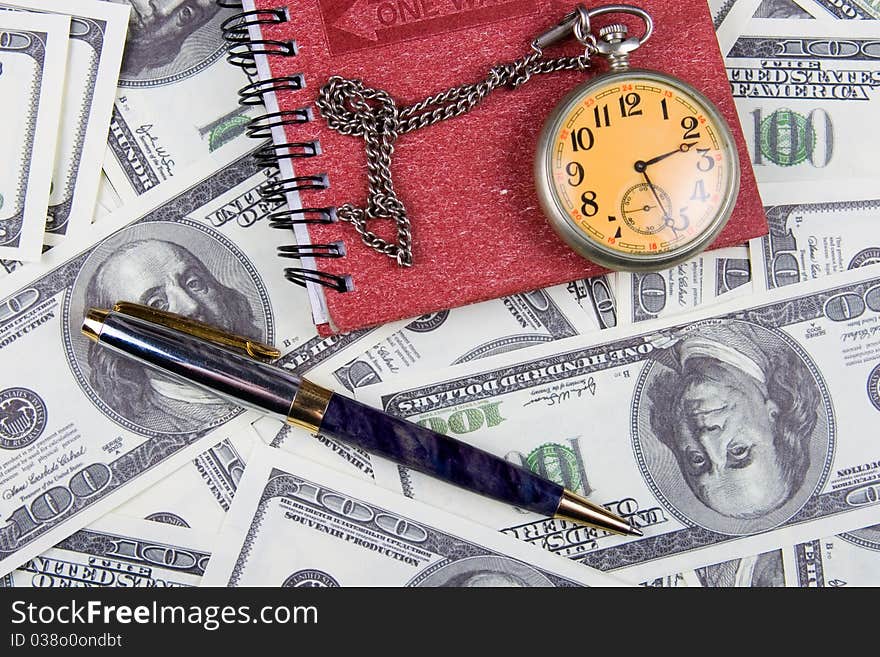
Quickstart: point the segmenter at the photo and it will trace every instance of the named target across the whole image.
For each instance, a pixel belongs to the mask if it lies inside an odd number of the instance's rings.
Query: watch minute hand
[[[676,149],[667,153],[657,156],[646,161],[638,160],[634,166],[636,171],[642,173],[649,166],[665,159],[677,153],[687,153],[693,146],[695,142],[690,143],[683,143]]]
[[[641,171],[642,174],[646,182],[658,203],[658,205],[662,212],[663,212],[664,220],[668,218],[669,214],[666,210],[653,184],[645,171]]]

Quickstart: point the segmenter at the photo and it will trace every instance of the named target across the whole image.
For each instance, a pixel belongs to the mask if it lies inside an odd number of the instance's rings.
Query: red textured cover
[[[559,239],[540,211],[533,185],[532,164],[537,137],[548,114],[560,99],[585,78],[578,71],[537,76],[515,91],[500,89],[467,115],[401,136],[392,162],[396,188],[412,220],[414,266],[400,269],[392,260],[367,248],[348,223],[308,227],[313,243],[345,242],[346,258],[316,260],[322,271],[352,275],[354,290],[346,293],[325,290],[334,331],[342,332],[552,285],[600,273],[604,270],[577,255]],[[297,57],[269,57],[273,76],[305,74],[306,89],[277,95],[282,110],[312,106],[318,90],[332,74],[363,79],[366,85],[386,89],[401,107],[455,85],[481,80],[493,65],[522,57],[535,37],[574,9],[573,0],[287,0],[291,19],[287,24],[263,26],[263,38],[297,41]],[[720,109],[735,133],[742,169],[741,189],[735,213],[713,247],[737,245],[767,232],[766,221],[706,1],[635,0],[655,18],[655,35],[631,57],[632,66],[656,69],[686,80],[705,93]],[[366,197],[366,157],[362,138],[342,136],[329,129],[315,108],[315,122],[286,129],[289,142],[320,141],[322,155],[294,162],[297,175],[329,174],[329,190],[303,193],[303,206],[324,207],[350,202],[362,207]],[[572,42],[548,49],[548,55],[578,54],[579,44]],[[393,222],[372,222],[371,230],[392,238]],[[621,20],[616,15],[595,19],[593,28]],[[278,0],[256,0],[259,8],[278,7]],[[642,34],[637,18],[629,22],[632,34]],[[596,58],[598,73],[607,70],[603,59]],[[326,335],[332,328],[322,325],[319,330]]]

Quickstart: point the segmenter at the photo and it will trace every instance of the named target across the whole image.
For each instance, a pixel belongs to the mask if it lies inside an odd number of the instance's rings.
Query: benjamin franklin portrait
[[[808,499],[825,472],[833,432],[822,387],[802,354],[797,351],[778,334],[749,321],[712,319],[663,336],[651,362],[642,374],[634,407],[636,415],[636,449],[647,478],[682,516],[705,527],[727,533],[750,533],[774,526],[790,517]]]
[[[166,79],[180,75],[218,57],[222,52],[224,45],[220,29],[220,23],[235,12],[217,6],[216,0],[113,0],[131,6],[128,35],[121,76],[124,81]]]
[[[90,388],[103,410],[140,433],[183,433],[202,430],[226,421],[239,412],[237,408],[214,396],[155,372],[77,335],[84,312],[88,307],[111,308],[118,301],[129,301],[184,315],[244,336],[267,339],[268,320],[261,310],[260,284],[242,264],[243,257],[201,230],[180,224],[162,222],[131,226],[110,238],[91,253],[75,284],[68,323],[75,354],[73,366],[78,370],[80,382]]]
[[[553,582],[537,569],[522,562],[500,555],[481,555],[451,561],[441,562],[430,567],[415,577],[407,586],[428,587],[479,588],[519,587],[554,587]]]

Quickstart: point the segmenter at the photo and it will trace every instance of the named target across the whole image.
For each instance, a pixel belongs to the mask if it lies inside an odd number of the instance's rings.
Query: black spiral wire
[[[221,23],[222,34],[228,45],[227,56],[229,63],[242,69],[251,79],[258,78],[256,56],[295,57],[298,53],[297,42],[268,39],[251,39],[249,30],[251,26],[276,25],[289,21],[287,8],[244,10],[240,0],[215,0],[220,7],[243,10],[230,16]],[[321,152],[319,142],[299,142],[269,143],[256,151],[255,158],[260,167],[278,169],[279,176],[260,186],[257,191],[267,203],[287,206],[287,193],[306,191],[312,192],[327,189],[329,182],[326,175],[280,177],[279,163],[283,160],[317,157]],[[265,113],[252,119],[245,129],[248,137],[264,140],[271,137],[274,128],[308,123],[315,119],[312,110],[308,107]],[[269,227],[290,231],[297,225],[331,224],[338,222],[337,209],[332,207],[314,207],[295,209],[287,208],[268,214]],[[239,103],[243,106],[264,105],[265,94],[301,90],[306,86],[303,75],[289,75],[254,81],[239,89]],[[350,290],[349,277],[332,274],[309,268],[289,267],[284,270],[285,279],[304,287],[309,283],[319,284],[343,293]],[[278,247],[278,256],[284,258],[339,258],[345,256],[344,243],[337,242],[330,244],[286,245]]]

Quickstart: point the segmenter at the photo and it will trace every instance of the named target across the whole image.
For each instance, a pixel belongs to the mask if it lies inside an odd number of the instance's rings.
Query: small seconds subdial
[[[658,233],[669,225],[672,202],[665,190],[654,184],[653,191],[648,183],[640,183],[631,187],[624,193],[620,208],[624,223],[632,230],[642,235],[653,235]]]

